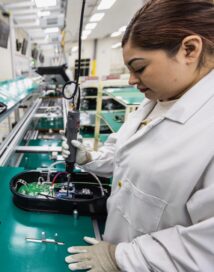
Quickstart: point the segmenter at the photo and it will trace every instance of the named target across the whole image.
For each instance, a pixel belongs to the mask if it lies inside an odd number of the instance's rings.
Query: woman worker
[[[146,97],[138,110],[130,114],[128,119],[117,133],[111,135],[103,147],[97,152],[90,152],[79,142],[73,140],[73,145],[77,147],[77,163],[84,165],[85,170],[92,171],[98,175],[108,177],[113,176],[112,192],[107,202],[108,215],[103,237],[104,241],[92,246],[80,247],[72,247],[67,250],[71,253],[81,253],[69,255],[66,259],[71,270],[77,270],[81,268],[91,268],[91,271],[117,271],[140,272],[158,271],[169,272],[214,272],[214,70],[214,0],[151,0],[138,11],[126,29],[122,42],[124,61],[130,72],[129,85],[137,85],[138,89],[144,93]],[[63,146],[63,156],[67,156],[69,152],[66,142]]]

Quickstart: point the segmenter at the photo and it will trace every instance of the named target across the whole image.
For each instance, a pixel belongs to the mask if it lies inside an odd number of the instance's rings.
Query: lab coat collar
[[[213,70],[198,82],[189,90],[172,106],[168,112],[166,112],[165,117],[172,120],[177,122],[184,123],[190,118],[214,96],[214,70]]]
[[[155,101],[150,100],[146,98],[145,97],[143,101],[140,105],[137,111],[133,112],[133,116],[134,114],[137,119],[134,119],[139,121],[139,124],[136,120],[137,125],[135,126],[138,126],[141,121],[144,120],[153,109],[155,106],[157,102]]]
[[[145,98],[142,103],[139,107],[137,111],[132,113],[132,118],[134,117],[135,122],[129,123],[129,129],[127,130],[126,137],[129,140],[121,146],[121,150],[129,143],[133,142],[133,140],[137,139],[143,135],[147,134],[151,129],[160,123],[165,119],[169,119],[179,123],[184,123],[207,102],[210,98],[214,96],[214,71],[212,71],[201,80],[195,85],[179,99],[175,103],[166,113],[147,125],[144,130],[140,130],[136,133],[137,129],[140,125],[141,121],[145,119],[155,106],[157,102]]]

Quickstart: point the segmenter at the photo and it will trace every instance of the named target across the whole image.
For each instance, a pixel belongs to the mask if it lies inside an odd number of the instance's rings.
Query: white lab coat
[[[85,169],[103,176],[109,176],[113,173],[113,180],[112,193],[107,202],[108,214],[104,236],[104,240],[118,244],[116,251],[116,259],[121,271],[136,272],[160,271],[165,272],[214,272],[214,266],[214,71],[211,72],[181,97],[168,111],[165,115],[154,120],[143,129],[137,130],[140,123],[148,114],[156,103],[145,99],[137,111],[131,114],[118,133],[111,135],[105,145],[99,152],[93,154],[94,161],[85,165]]]

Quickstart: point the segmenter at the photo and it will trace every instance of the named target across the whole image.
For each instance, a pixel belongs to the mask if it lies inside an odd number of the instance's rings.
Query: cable
[[[95,178],[99,185],[100,186],[101,194],[103,197],[105,194],[104,189],[102,184],[99,178],[98,179],[98,175],[97,177],[94,173],[90,172],[86,171],[93,176]],[[79,168],[85,171],[82,167],[78,165]]]
[[[100,187],[101,195],[104,196],[105,194],[105,192],[102,184],[100,180],[94,173],[90,172],[88,172],[89,174],[93,176],[98,183]],[[53,166],[60,164],[65,164],[65,162],[61,161],[60,162],[56,162],[50,165],[48,169],[48,174],[47,181],[50,182],[50,178],[51,168],[53,168]],[[57,173],[52,182],[52,186],[54,184],[56,179],[59,175],[59,174],[66,173],[64,172],[61,172]],[[85,171],[82,167],[78,165],[78,167],[84,171]],[[69,185],[68,186],[69,188]]]
[[[76,95],[78,93],[77,101],[76,105],[76,109],[79,110],[80,104],[80,93],[79,82],[81,63],[81,56],[82,38],[81,40],[82,32],[83,22],[84,12],[86,0],[81,0],[83,1],[82,4],[80,20],[79,34],[78,47],[78,65],[77,72],[76,81],[69,81],[63,86],[62,91],[63,97],[66,99],[73,100],[73,103]],[[68,87],[66,86],[71,84],[74,84],[75,86],[75,88],[73,94],[70,96],[66,95],[65,91],[65,87]]]
[[[78,62],[77,77],[77,87],[79,83],[80,70],[81,62],[81,52],[82,40],[81,38],[82,34],[82,30],[83,22],[84,12],[86,0],[83,0],[81,12],[80,22],[79,35],[79,40],[78,55]]]
[[[58,176],[64,173],[67,173],[65,172],[59,172],[54,176],[51,186],[55,186],[54,185]]]
[[[53,167],[54,166],[60,164],[65,164],[65,162],[63,161],[58,161],[53,163],[48,167],[47,182],[50,182],[50,178],[51,170]]]

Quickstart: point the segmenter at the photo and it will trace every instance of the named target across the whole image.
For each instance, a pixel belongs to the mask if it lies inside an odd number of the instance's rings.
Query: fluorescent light
[[[92,15],[89,21],[92,22],[97,22],[101,20],[103,18],[104,14],[105,13],[94,13],[96,14]]]
[[[95,28],[97,24],[98,23],[88,23],[87,25],[86,23],[85,29],[87,30],[91,30]]]
[[[50,15],[50,11],[38,11],[38,16],[41,17],[49,16]]]
[[[46,34],[55,33],[59,32],[59,28],[57,27],[52,27],[54,28],[49,28],[45,29],[45,32]]]
[[[98,5],[97,9],[100,10],[110,9],[112,6],[116,1],[117,0],[101,0],[100,4]]]
[[[83,36],[87,36],[92,33],[90,32],[93,30],[83,30],[82,34]]]
[[[36,3],[37,8],[41,8],[53,6],[56,6],[57,2],[56,4],[56,0],[35,0],[35,5]]]
[[[115,49],[116,48],[121,47],[121,42],[117,43],[111,46],[111,48]]]
[[[128,26],[123,26],[121,27],[120,27],[118,31],[114,32],[109,36],[113,37],[117,37],[120,36],[124,31],[125,33],[125,31],[127,27]]]
[[[118,31],[122,33],[125,32],[125,31],[127,27],[128,26],[124,26],[120,27]]]
[[[111,37],[117,37],[121,35],[121,32],[117,31],[118,32],[113,32],[111,35]]]

